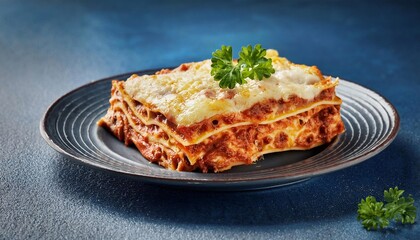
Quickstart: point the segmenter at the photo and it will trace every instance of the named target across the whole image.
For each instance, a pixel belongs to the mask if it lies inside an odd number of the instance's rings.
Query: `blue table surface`
[[[397,185],[416,199],[415,206],[420,210],[420,115],[419,111],[420,75],[420,2],[400,1],[174,1],[29,1],[1,0],[0,6],[0,239],[258,239],[415,239],[420,236],[419,219],[413,226],[395,225],[384,231],[366,231],[356,219],[358,202],[369,194],[382,198],[383,190]],[[126,72],[177,65],[183,62],[202,60],[211,57],[211,53],[223,44],[232,46],[237,53],[242,45],[261,43],[264,47],[277,49],[279,53],[294,62],[317,66],[325,73],[358,83],[384,95],[397,109],[401,118],[400,132],[392,144],[379,154],[360,164],[301,183],[271,190],[243,192],[200,192],[152,185],[78,164],[54,151],[42,138],[39,131],[39,122],[44,112],[53,101],[74,88],[98,79]]]

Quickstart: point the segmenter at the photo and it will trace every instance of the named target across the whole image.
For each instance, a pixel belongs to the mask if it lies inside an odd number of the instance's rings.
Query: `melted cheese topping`
[[[155,111],[163,114],[177,124],[187,126],[218,114],[224,114],[238,112],[248,109],[257,103],[268,99],[285,100],[294,95],[304,99],[311,100],[327,87],[322,83],[323,77],[317,68],[294,64],[284,58],[280,58],[274,50],[269,50],[266,55],[272,59],[275,72],[270,77],[261,81],[248,79],[246,84],[241,85],[237,84],[234,89],[222,89],[210,74],[212,61],[208,60],[189,64],[189,68],[185,71],[177,69],[168,73],[153,75],[131,76],[125,83],[124,89],[134,99]]]

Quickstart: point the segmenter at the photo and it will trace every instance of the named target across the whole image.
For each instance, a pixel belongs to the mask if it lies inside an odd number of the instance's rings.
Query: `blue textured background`
[[[46,238],[93,239],[226,239],[414,239],[420,235],[419,219],[414,226],[394,225],[387,231],[367,232],[356,220],[357,203],[370,193],[381,198],[384,188],[398,186],[414,196],[420,209],[420,133],[419,129],[420,55],[420,2],[398,1],[233,1],[226,3],[211,1],[51,1],[27,1],[1,0],[0,6],[0,239]],[[116,74],[138,70],[171,66],[184,62],[205,59],[222,44],[231,45],[237,53],[241,45],[261,43],[265,48],[274,48],[294,62],[318,66],[324,73],[359,83],[383,95],[395,105],[401,115],[401,130],[394,142],[380,154],[361,164],[288,187],[263,191],[227,193],[190,191],[153,186],[79,165],[57,153],[46,144],[39,134],[39,121],[48,106],[56,99],[67,92],[90,81]]]

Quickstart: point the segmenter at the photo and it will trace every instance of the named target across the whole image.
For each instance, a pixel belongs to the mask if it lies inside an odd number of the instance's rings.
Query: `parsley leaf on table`
[[[403,197],[404,190],[400,190],[396,187],[384,191],[384,199],[386,203],[381,202],[377,202],[374,196],[369,196],[365,199],[362,199],[358,206],[358,220],[362,220],[362,225],[369,230],[374,229],[375,230],[385,228],[389,226],[391,220],[404,224],[408,223],[412,224],[415,222],[416,214],[416,209],[414,205],[414,200],[410,195],[407,197]]]

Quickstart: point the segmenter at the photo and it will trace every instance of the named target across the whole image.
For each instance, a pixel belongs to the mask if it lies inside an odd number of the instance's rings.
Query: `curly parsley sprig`
[[[404,224],[408,223],[413,224],[416,218],[416,208],[414,205],[414,200],[410,194],[408,197],[403,197],[404,190],[400,190],[396,187],[384,191],[384,199],[386,203],[376,201],[375,197],[369,195],[366,199],[362,199],[358,206],[358,220],[362,220],[362,225],[369,230],[372,229],[376,230],[385,228],[389,226],[391,220]]]
[[[222,88],[229,88],[231,89],[235,87],[237,83],[242,84],[246,83],[246,78],[262,80],[264,78],[268,78],[275,71],[272,65],[272,60],[265,57],[266,53],[266,49],[262,48],[260,44],[256,44],[253,48],[250,44],[246,47],[242,47],[241,51],[239,54],[239,58],[236,64],[233,62],[232,51],[232,47],[222,45],[221,49],[216,50],[212,55],[212,66],[211,74],[216,81],[220,81],[218,85]]]

